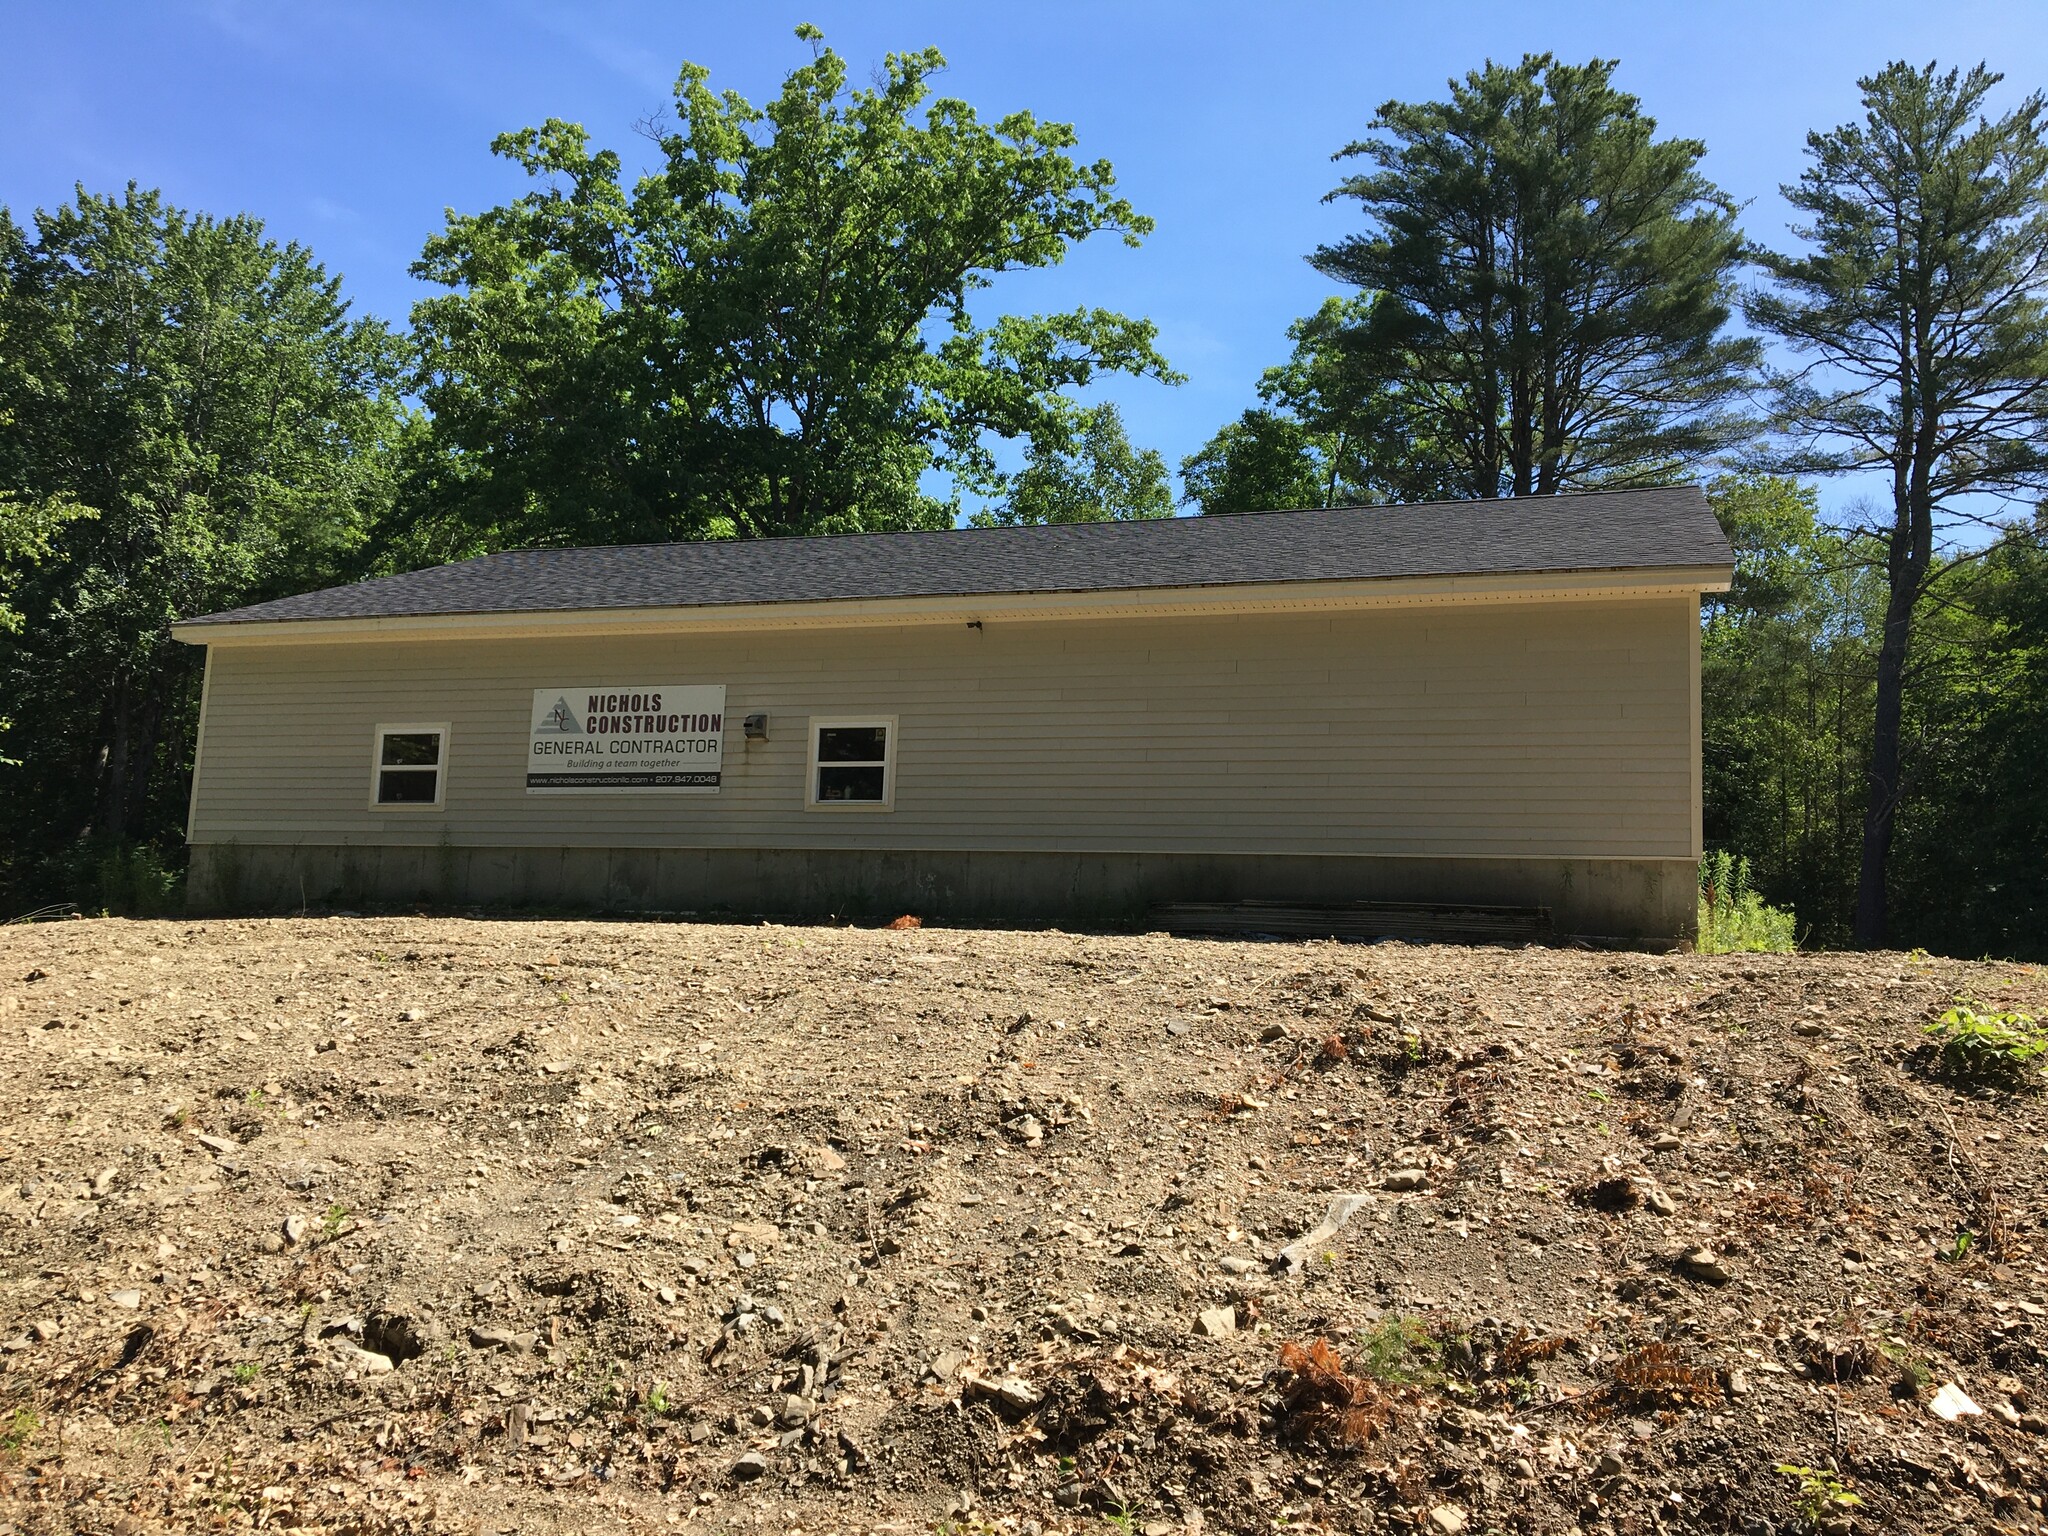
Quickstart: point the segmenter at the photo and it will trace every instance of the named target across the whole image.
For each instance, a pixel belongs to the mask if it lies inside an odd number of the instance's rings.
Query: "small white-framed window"
[[[438,811],[444,806],[450,730],[446,723],[379,724],[374,730],[370,803],[373,810]]]
[[[818,810],[889,810],[893,808],[897,722],[896,716],[864,716],[841,718],[813,718],[811,722],[806,806]]]

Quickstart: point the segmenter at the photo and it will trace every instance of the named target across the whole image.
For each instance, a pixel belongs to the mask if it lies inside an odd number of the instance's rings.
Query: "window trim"
[[[834,813],[893,812],[896,787],[896,764],[898,717],[890,713],[844,716],[812,717],[808,722],[808,742],[804,802],[806,810]],[[883,794],[881,799],[870,801],[823,801],[818,798],[819,756],[820,736],[825,729],[882,729],[884,733]]]
[[[452,735],[451,726],[446,722],[378,723],[373,727],[369,800],[369,808],[375,812],[441,812],[445,806]],[[434,734],[439,738],[438,760],[434,770],[437,776],[435,798],[430,802],[383,802],[378,797],[380,777],[386,766],[381,761],[384,739],[390,735],[419,735]],[[423,768],[401,768],[395,771],[424,772]]]

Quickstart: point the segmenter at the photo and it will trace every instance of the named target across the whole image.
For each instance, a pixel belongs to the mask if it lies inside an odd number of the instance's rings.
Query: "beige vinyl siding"
[[[192,822],[194,842],[520,846],[884,849],[1683,858],[1698,854],[1697,603],[1687,596],[1280,615],[1243,615],[672,636],[219,646],[210,657],[204,751]],[[535,687],[721,683],[727,688],[724,783],[717,795],[610,794],[530,796],[523,790],[529,709]],[[894,809],[856,817],[804,810],[809,717],[898,716]],[[371,729],[390,720],[448,721],[453,729],[443,812],[397,816],[367,808]],[[770,715],[770,740],[747,744],[739,724],[752,711]]]

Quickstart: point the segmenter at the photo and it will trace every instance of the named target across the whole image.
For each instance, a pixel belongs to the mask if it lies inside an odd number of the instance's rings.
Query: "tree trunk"
[[[1926,282],[1931,263],[1923,259],[1901,266],[1900,291],[1912,297],[1900,316],[1897,438],[1892,462],[1894,519],[1888,542],[1886,611],[1878,658],[1874,720],[1853,934],[1856,947],[1872,950],[1885,944],[1887,925],[1887,866],[1902,790],[1901,753],[1904,683],[1912,623],[1918,599],[1932,569],[1934,506],[1930,475],[1939,455],[1939,396],[1932,337],[1937,308]],[[1902,255],[1909,247],[1903,227],[1894,234]]]
[[[133,697],[130,679],[124,672],[117,681],[109,701],[106,738],[91,833],[100,837],[117,837],[121,835],[128,802]]]
[[[1899,801],[1904,682],[1912,612],[1918,596],[1916,581],[1904,580],[1892,584],[1878,658],[1875,709],[1853,933],[1855,945],[1866,950],[1881,947],[1887,934],[1887,864]]]

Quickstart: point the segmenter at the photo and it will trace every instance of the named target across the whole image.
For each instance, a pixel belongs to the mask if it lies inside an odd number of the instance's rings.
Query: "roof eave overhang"
[[[1728,590],[1734,572],[1730,564],[1603,570],[1442,576],[1013,594],[960,595],[741,604],[416,615],[328,619],[186,622],[172,626],[173,637],[190,644],[232,646],[409,640],[522,639],[601,635],[880,627],[988,621],[1033,622],[1172,616],[1326,612],[1386,608],[1647,598]]]

